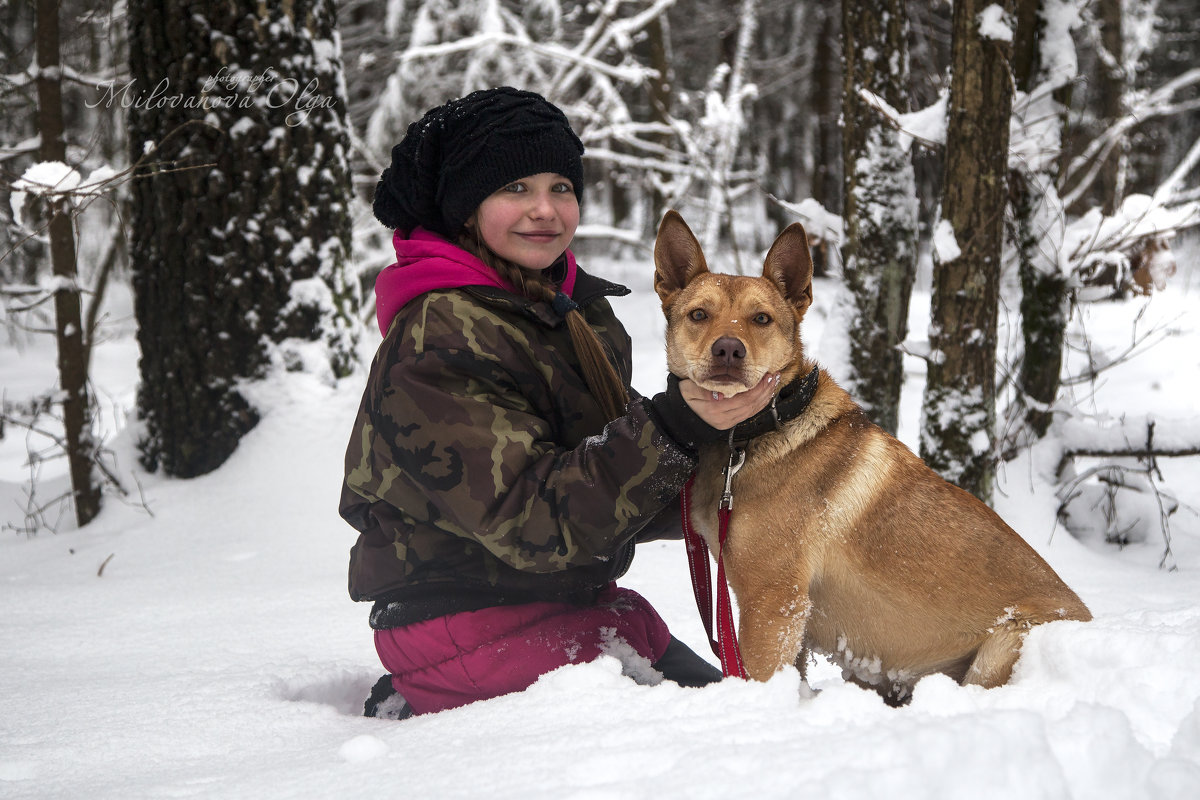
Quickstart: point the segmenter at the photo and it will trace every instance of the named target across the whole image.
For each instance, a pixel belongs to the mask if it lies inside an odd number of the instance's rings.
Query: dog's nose
[[[738,339],[731,337],[721,337],[713,343],[711,350],[713,357],[726,364],[731,364],[739,362],[745,358],[746,352],[744,343]]]

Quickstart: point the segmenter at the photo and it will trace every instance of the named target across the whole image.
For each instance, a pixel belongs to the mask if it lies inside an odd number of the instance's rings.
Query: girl
[[[733,398],[713,397],[687,381],[670,381],[670,390],[648,400],[630,390],[630,341],[606,299],[629,291],[580,270],[568,247],[579,223],[583,186],[581,144],[562,112],[535,93],[502,88],[477,92],[433,109],[407,130],[375,190],[374,215],[394,232],[397,262],[382,271],[376,283],[377,315],[383,339],[373,363],[347,451],[340,514],[361,533],[351,552],[348,587],[353,600],[374,602],[370,622],[386,676],[374,687],[366,714],[395,717],[432,712],[526,688],[546,671],[608,652],[639,655],[666,678],[693,687],[719,679],[721,673],[675,639],[646,599],[614,583],[629,567],[636,541],[679,535],[679,492],[696,465],[695,447],[765,408],[775,385],[771,380]]]

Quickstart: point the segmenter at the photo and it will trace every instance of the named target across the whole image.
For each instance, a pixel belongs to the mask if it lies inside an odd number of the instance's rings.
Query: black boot
[[[390,675],[384,675],[374,685],[364,705],[364,716],[394,720],[402,720],[412,716],[414,712],[405,700],[393,687]]]
[[[720,681],[722,677],[721,670],[707,662],[682,642],[672,636],[669,644],[661,659],[652,665],[656,669],[667,679],[685,687],[700,687]]]

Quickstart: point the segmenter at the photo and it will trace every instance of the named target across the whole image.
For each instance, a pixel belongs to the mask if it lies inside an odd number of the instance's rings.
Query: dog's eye
[[[698,322],[703,321],[709,317],[703,309],[695,309],[689,313],[690,320],[691,319]]]
[[[771,323],[772,319],[770,315],[766,313],[760,313],[753,316],[753,321],[757,324],[762,325],[766,325]]]

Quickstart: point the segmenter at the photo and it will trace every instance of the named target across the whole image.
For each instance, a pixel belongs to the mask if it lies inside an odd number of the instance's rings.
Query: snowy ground
[[[109,498],[102,517],[82,533],[63,519],[58,533],[0,534],[0,798],[220,797],[225,798],[786,798],[1192,798],[1200,796],[1200,527],[1196,511],[1200,458],[1163,464],[1167,484],[1185,505],[1172,519],[1174,571],[1160,571],[1161,537],[1123,549],[1077,540],[1055,525],[1056,501],[1045,477],[1055,458],[1053,442],[1005,467],[998,509],[1083,597],[1097,617],[1091,624],[1057,623],[1033,631],[1010,685],[986,692],[934,677],[921,682],[909,707],[893,710],[822,665],[813,675],[818,696],[802,700],[792,671],[761,685],[732,680],[700,690],[635,685],[612,659],[560,669],[521,694],[398,723],[361,718],[361,702],[379,673],[363,606],[348,601],[344,572],[354,533],[336,515],[342,453],[363,379],[360,374],[332,387],[306,375],[291,375],[269,382],[257,400],[270,412],[219,472],[187,483],[136,473],[129,428],[137,359],[129,319],[114,310],[113,338],[98,349],[95,370],[124,480],[139,484],[148,510]],[[1145,311],[1144,322],[1164,321],[1166,331],[1153,349],[1106,375],[1083,409],[1113,416],[1154,414],[1166,426],[1191,421],[1200,377],[1200,326],[1192,309],[1200,291],[1182,276]],[[679,637],[705,652],[681,546],[664,542],[643,548],[625,584],[649,596]],[[639,344],[637,387],[649,393],[663,385],[662,327],[645,264],[613,266],[606,273],[636,289],[616,306]],[[53,383],[53,355],[37,341],[16,347],[0,338],[0,382],[7,400],[21,399]],[[0,445],[0,522],[20,527],[26,437],[10,427]],[[1125,346],[1137,303],[1092,308],[1087,327],[1095,343],[1114,353]],[[834,289],[822,281],[805,333],[817,345]],[[915,364],[906,401],[904,439],[914,439],[921,375]],[[62,485],[55,462],[42,471],[38,492],[48,498]],[[918,331],[927,296],[913,308]]]

